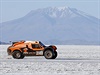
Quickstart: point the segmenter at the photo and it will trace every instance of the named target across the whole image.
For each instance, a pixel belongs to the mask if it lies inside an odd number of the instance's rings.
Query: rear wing
[[[12,42],[12,46],[13,46],[24,43],[25,41],[23,39],[22,41],[18,41]]]

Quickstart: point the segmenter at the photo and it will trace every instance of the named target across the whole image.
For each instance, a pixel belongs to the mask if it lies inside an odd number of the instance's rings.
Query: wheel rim
[[[51,58],[52,56],[52,52],[50,51],[46,51],[45,54],[46,59],[47,58]]]
[[[15,56],[16,58],[20,58],[21,57],[20,53],[16,53]]]

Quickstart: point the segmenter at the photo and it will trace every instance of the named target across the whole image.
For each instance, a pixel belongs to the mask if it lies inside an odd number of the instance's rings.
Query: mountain
[[[38,40],[45,41],[46,43],[63,44],[91,44],[96,43],[94,44],[99,44],[100,38],[99,32],[100,26],[99,21],[100,23],[100,19],[99,19],[88,14],[82,11],[78,10],[74,8],[66,7],[47,7],[49,8],[45,8],[34,10],[33,10],[23,17],[21,18],[6,22],[0,23],[1,29],[2,32],[0,34],[2,34],[2,40],[5,41],[23,40]]]
[[[11,43],[1,42],[0,40],[0,45],[4,45],[9,44]]]

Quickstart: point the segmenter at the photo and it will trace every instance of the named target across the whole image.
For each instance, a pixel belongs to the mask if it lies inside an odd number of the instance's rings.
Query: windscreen
[[[39,40],[40,45],[44,47],[46,46],[41,42]]]

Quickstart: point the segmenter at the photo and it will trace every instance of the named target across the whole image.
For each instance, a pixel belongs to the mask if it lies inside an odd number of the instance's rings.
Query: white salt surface
[[[100,75],[100,46],[87,46],[75,45],[77,46],[73,45],[57,45],[57,47],[58,57],[56,59],[48,60],[46,59],[42,56],[38,56],[26,57],[23,59],[13,59],[12,56],[8,56],[7,53],[7,47],[10,45],[0,45],[0,75],[23,75],[21,74],[26,75]]]

